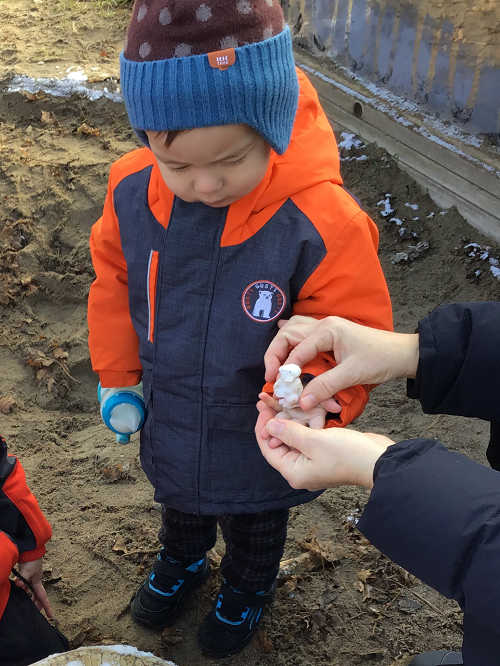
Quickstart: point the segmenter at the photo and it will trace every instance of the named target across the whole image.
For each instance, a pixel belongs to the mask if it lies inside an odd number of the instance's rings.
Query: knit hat
[[[279,155],[284,153],[289,143],[298,103],[298,82],[295,70],[290,32],[285,23],[279,0],[147,0],[136,0],[123,51],[120,55],[122,92],[131,124],[143,143],[149,145],[145,131],[167,131],[244,123],[255,129]]]

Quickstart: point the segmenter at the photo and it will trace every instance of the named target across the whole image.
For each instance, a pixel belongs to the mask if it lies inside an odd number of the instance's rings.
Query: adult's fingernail
[[[283,431],[284,425],[273,419],[267,423],[267,424],[266,428],[268,433],[273,436],[279,437],[282,431]]]
[[[302,402],[305,410],[308,410],[312,408],[318,404],[318,402],[314,395],[310,394],[303,398]]]

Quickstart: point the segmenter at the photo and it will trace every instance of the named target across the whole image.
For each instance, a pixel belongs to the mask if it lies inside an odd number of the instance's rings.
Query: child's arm
[[[90,247],[96,278],[90,289],[88,310],[89,342],[93,370],[99,374],[102,388],[133,386],[140,382],[142,371],[138,351],[139,345],[138,338],[133,326],[129,311],[127,265],[122,251],[118,223],[113,204],[113,167],[102,217],[92,227]]]
[[[340,229],[338,233],[329,235],[327,226],[318,226],[326,246],[326,256],[301,289],[294,307],[294,314],[308,316],[320,319],[330,315],[336,315],[376,329],[392,330],[392,314],[389,294],[377,255],[378,231],[371,218],[348,202],[354,214]],[[338,416],[327,421],[327,427],[345,426],[361,414],[367,402],[372,386],[357,386],[340,391],[335,397],[343,409]],[[313,361],[302,368],[303,373],[317,376],[335,366],[333,354],[322,353]],[[272,392],[272,384],[267,384],[264,391]]]
[[[5,583],[13,566],[19,561],[22,575],[30,581],[35,591],[35,602],[39,608],[44,607],[50,618],[52,615],[46,594],[41,581],[41,559],[46,552],[45,544],[51,537],[51,527],[43,515],[35,498],[27,486],[23,468],[16,458],[7,454],[7,447],[4,439],[0,436],[0,602],[0,616],[3,611],[2,604],[7,602]]]

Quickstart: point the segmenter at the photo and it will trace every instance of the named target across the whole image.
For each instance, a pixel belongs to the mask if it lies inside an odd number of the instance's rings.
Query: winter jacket
[[[500,473],[449,450],[435,440],[417,439],[401,442],[388,448],[376,464],[373,491],[357,526],[372,543],[389,557],[445,596],[456,600],[477,627],[486,627],[488,631],[499,632],[500,620]],[[500,421],[500,302],[445,305],[437,309],[419,323],[420,360],[416,379],[409,383],[409,397],[419,398],[425,412],[432,414],[452,414]],[[500,656],[491,654],[489,658],[464,663],[499,664]]]
[[[190,514],[242,513],[290,507],[313,498],[309,491],[295,491],[262,457],[254,436],[257,394],[262,390],[264,374],[263,356],[278,330],[277,321],[295,314],[322,317],[335,314],[378,328],[391,329],[391,306],[377,254],[378,229],[342,186],[335,138],[313,88],[300,72],[300,101],[290,147],[282,157],[273,154],[264,180],[249,194],[227,208],[216,208],[180,200],[167,189],[149,148],[129,153],[112,166],[103,216],[92,228],[91,251],[97,278],[91,289],[89,301],[89,341],[92,363],[104,387],[134,385],[142,377],[148,417],[141,434],[141,462],[156,490],[155,499]],[[341,391],[342,417],[329,425],[345,425],[361,413],[368,399],[368,386]],[[332,357],[324,353],[303,370],[316,375],[332,367]]]
[[[37,560],[45,554],[45,544],[51,537],[51,527],[43,515],[35,498],[27,487],[25,475],[20,463],[15,457],[7,454],[7,447],[4,439],[0,436],[0,619],[3,613],[9,597],[10,591],[9,576],[12,568],[19,562],[23,563]]]

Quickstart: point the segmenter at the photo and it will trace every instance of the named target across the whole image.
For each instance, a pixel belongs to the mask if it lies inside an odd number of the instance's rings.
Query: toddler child
[[[6,441],[0,436],[0,666],[27,666],[52,654],[69,650],[68,641],[58,630],[50,625],[40,612],[43,607],[48,617],[53,617],[49,601],[42,583],[42,558],[45,553],[45,543],[51,538],[51,527],[41,512],[37,502],[27,486],[23,468],[15,457],[7,454]],[[24,580],[18,579],[15,583],[9,579],[11,569],[19,562],[19,574]],[[33,602],[24,590],[29,585],[33,593]]]
[[[262,457],[254,433],[257,400],[264,380],[264,353],[278,330],[278,321],[299,313],[319,318],[335,314],[376,328],[391,328],[390,300],[377,255],[377,228],[342,186],[335,137],[310,82],[294,65],[290,33],[278,0],[136,0],[121,61],[121,85],[131,125],[146,147],[129,153],[112,165],[103,216],[93,227],[90,247],[97,276],[88,299],[91,359],[103,387],[130,387],[142,380],[148,416],[141,433],[141,462],[162,507],[161,552],[131,605],[135,620],[159,628],[175,622],[189,593],[209,577],[207,553],[215,544],[218,523],[227,547],[220,569],[224,580],[212,608],[198,631],[198,643],[205,653],[219,658],[237,653],[251,640],[264,607],[271,601],[285,542],[289,507],[310,501],[320,493],[294,490]],[[344,426],[361,413],[368,399],[368,388],[360,386],[340,392],[341,414],[321,414],[328,426]],[[332,367],[333,358],[325,353],[302,370],[314,376]]]

